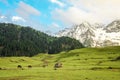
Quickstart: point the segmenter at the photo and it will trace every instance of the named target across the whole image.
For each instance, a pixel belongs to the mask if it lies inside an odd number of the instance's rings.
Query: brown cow
[[[54,65],[54,69],[57,70],[57,68],[61,68],[62,67],[62,63],[58,62]]]
[[[30,65],[28,65],[28,68],[32,68],[32,66]]]

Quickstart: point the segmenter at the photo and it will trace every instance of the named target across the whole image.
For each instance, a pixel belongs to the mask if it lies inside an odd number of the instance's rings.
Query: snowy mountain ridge
[[[78,40],[82,43],[87,47],[97,47],[112,46],[116,46],[120,45],[120,20],[116,20],[112,22],[106,26],[105,26],[102,24],[97,24],[91,25],[90,23],[86,22],[84,22],[79,25],[74,26],[70,28],[63,30],[59,32],[58,32],[56,36],[58,37],[65,36],[77,39]]]

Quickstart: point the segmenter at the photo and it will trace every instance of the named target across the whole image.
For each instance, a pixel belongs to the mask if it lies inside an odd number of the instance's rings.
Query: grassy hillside
[[[114,47],[96,48],[88,48],[78,49],[67,52],[62,52],[59,54],[51,54],[53,55],[45,54],[39,54],[33,57],[1,57],[0,60],[0,80],[119,80],[120,78],[120,47],[116,47],[118,46]],[[54,70],[54,64],[57,62],[61,62],[63,65],[63,67],[56,70]],[[18,69],[17,66],[20,65],[24,68],[22,69]],[[27,66],[31,64],[32,68],[28,68]],[[48,66],[44,67],[43,66],[44,64],[48,64]]]

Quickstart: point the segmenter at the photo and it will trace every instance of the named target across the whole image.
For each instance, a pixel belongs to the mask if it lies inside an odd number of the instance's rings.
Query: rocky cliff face
[[[87,47],[96,47],[111,46],[116,46],[120,45],[120,20],[116,20],[112,22],[106,26],[105,26],[102,24],[95,24],[91,25],[90,23],[86,22],[81,23],[80,25],[76,25],[70,28],[68,28],[57,33],[58,38],[59,37],[64,36],[66,36],[77,39],[78,40],[82,43]]]
[[[110,33],[113,32],[120,32],[120,20],[116,20],[107,25],[106,29],[105,27],[106,32]]]

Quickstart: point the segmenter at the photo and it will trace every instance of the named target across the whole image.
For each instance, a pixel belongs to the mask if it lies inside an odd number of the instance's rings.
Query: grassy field
[[[40,54],[33,57],[1,57],[0,60],[0,80],[120,80],[120,47],[106,47],[104,48],[88,48],[78,49],[66,52],[62,52],[58,54],[51,55],[45,54]],[[56,70],[54,70],[54,64],[57,62],[61,62],[63,65],[63,67]],[[22,66],[22,69],[18,69],[17,66],[20,65]],[[32,68],[28,68],[28,64],[32,66]],[[48,64],[48,66],[44,67],[42,66],[46,64]]]

